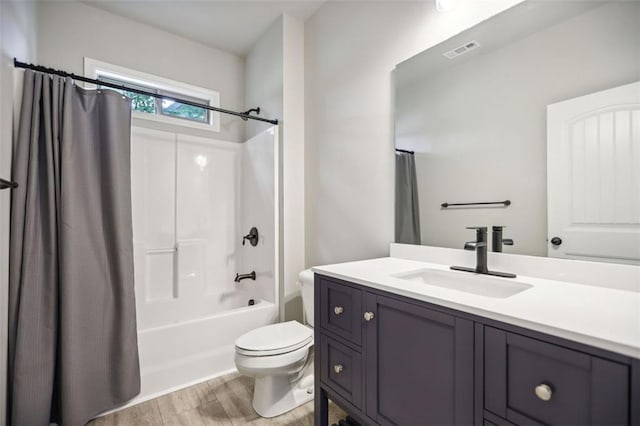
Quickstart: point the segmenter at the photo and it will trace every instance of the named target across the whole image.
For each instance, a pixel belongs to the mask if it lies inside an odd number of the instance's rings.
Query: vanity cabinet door
[[[461,319],[411,303],[402,302],[393,298],[367,293],[365,301],[365,312],[363,316],[366,399],[366,414],[382,425],[412,425],[473,424],[473,325],[471,321]]]
[[[629,366],[516,334],[485,326],[484,346],[485,350],[485,409],[516,424],[549,425],[625,425],[629,423]]]

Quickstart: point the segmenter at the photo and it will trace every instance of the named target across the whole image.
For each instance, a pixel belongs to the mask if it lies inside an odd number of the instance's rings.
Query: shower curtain
[[[135,316],[130,177],[130,105],[127,99],[112,91],[87,91],[74,85],[71,80],[25,71],[18,137],[14,152],[13,179],[21,185],[13,193],[11,212],[9,313],[9,373],[8,382],[10,423],[14,425],[45,426],[51,422],[66,426],[83,425],[97,413],[114,407],[140,393],[140,379]]]
[[[419,206],[417,188],[417,183],[415,161],[413,154],[401,152],[396,152],[396,175],[395,210],[395,242],[409,244],[420,244],[421,240]]]

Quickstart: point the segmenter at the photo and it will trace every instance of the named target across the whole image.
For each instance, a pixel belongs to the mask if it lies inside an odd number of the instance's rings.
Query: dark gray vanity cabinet
[[[415,304],[376,294],[365,292],[365,314],[369,313],[370,320],[364,323],[366,391],[364,410],[369,417],[384,425],[451,424],[472,424],[473,417],[473,322],[462,319]]]
[[[383,425],[466,424],[473,423],[473,322],[425,307],[419,304],[380,294],[332,278],[320,277],[316,287],[316,297],[320,302],[316,308],[316,340],[319,344],[316,354],[316,370],[318,397],[317,424],[327,424],[322,418],[323,395],[328,394],[346,408],[363,423],[375,423]]]
[[[316,274],[315,293],[315,375],[316,379],[315,420],[317,426],[327,426],[327,398],[332,399],[361,424],[397,425],[485,425],[489,426],[532,425],[640,425],[640,361],[533,331]]]
[[[485,409],[515,424],[586,425],[629,425],[630,379],[630,366],[617,362],[491,327],[484,327],[484,405]]]

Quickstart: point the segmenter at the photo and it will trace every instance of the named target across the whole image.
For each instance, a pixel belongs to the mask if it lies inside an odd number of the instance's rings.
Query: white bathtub
[[[278,169],[277,128],[270,129],[241,144],[185,135],[178,133],[132,127],[132,197],[136,307],[142,386],[141,393],[130,405],[206,380],[234,369],[234,342],[241,335],[255,328],[276,322],[278,317],[278,222]],[[260,237],[257,246],[242,246],[242,237],[254,226],[258,228]],[[256,271],[256,279],[235,282],[236,273],[247,273]],[[250,299],[259,303],[247,307]]]
[[[276,322],[278,315],[276,306],[272,302],[256,300],[256,305],[239,307],[226,312],[202,318],[144,330],[138,332],[142,387],[140,395],[126,405],[131,405],[208,379],[234,370],[234,342],[241,335],[255,328]]]

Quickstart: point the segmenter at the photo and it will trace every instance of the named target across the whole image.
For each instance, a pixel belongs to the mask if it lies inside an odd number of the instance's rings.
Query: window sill
[[[165,124],[180,127],[185,127],[212,132],[220,132],[220,124],[219,123],[210,124],[200,123],[183,119],[154,114],[152,114],[136,111],[132,111],[132,118]]]

